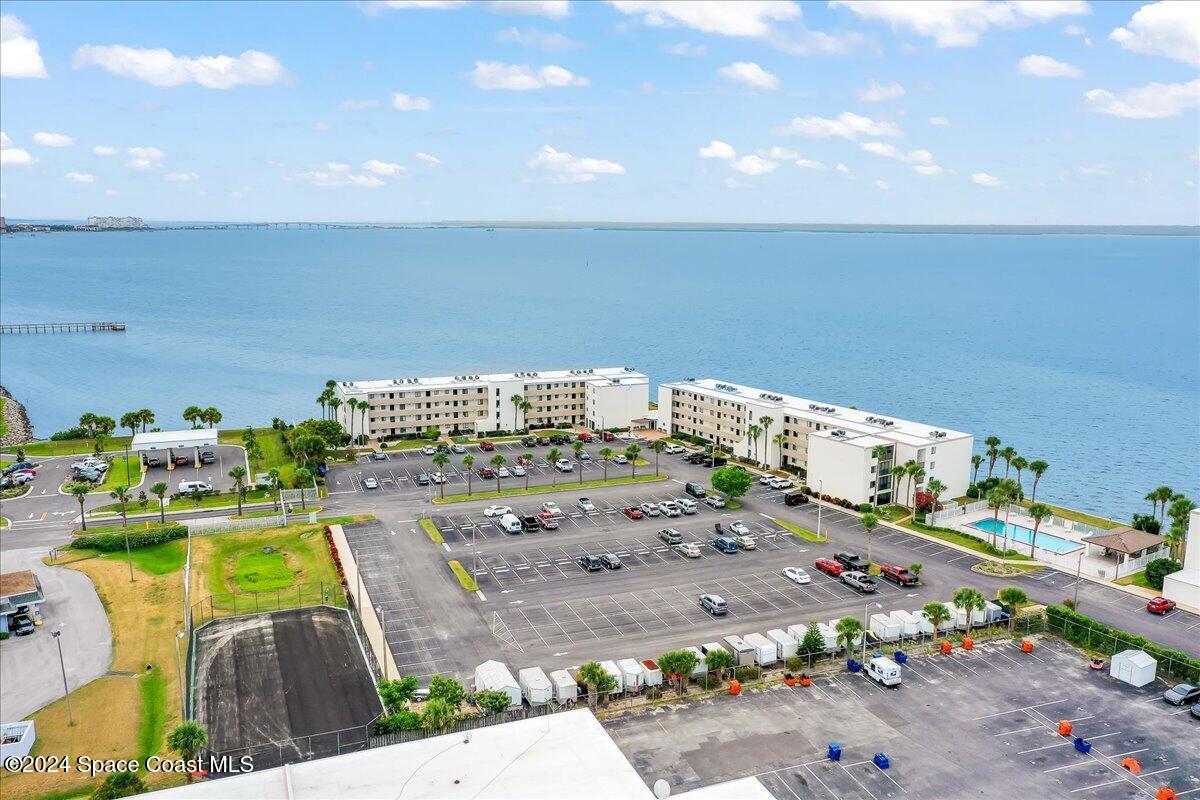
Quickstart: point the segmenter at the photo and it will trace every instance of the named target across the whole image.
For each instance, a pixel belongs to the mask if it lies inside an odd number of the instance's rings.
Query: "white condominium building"
[[[338,419],[349,433],[354,413],[353,434],[377,438],[418,434],[435,425],[444,432],[471,434],[555,426],[584,425],[591,428],[628,428],[633,420],[647,417],[649,384],[647,376],[630,368],[621,367],[438,377],[413,377],[368,381],[340,381],[334,390],[342,403],[337,410]],[[354,409],[346,402],[353,398],[368,405],[365,430],[362,408]],[[521,397],[521,404],[514,403],[513,397]]]
[[[659,385],[658,427],[668,431],[702,437],[733,449],[734,454],[774,466],[803,468],[807,484],[815,490],[856,503],[884,504],[892,501],[892,466],[912,460],[922,465],[925,475],[914,484],[919,491],[935,477],[948,488],[941,496],[948,498],[964,495],[969,485],[973,435],[927,425],[712,379],[691,379]],[[762,431],[755,439],[750,435],[752,426]],[[906,481],[899,491],[910,490]]]

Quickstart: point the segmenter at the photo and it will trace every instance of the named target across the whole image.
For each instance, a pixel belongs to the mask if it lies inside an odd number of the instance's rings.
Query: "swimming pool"
[[[1054,535],[1039,531],[1037,535],[1037,542],[1036,547],[1060,554],[1076,551],[1082,547],[1080,543],[1064,539]],[[990,535],[994,533],[997,538],[997,545],[1002,546],[1001,541],[1005,533],[1005,523],[994,518],[986,518],[970,524],[969,526],[988,534],[990,539]],[[1008,536],[1010,543],[1017,542],[1028,546],[1033,540],[1033,529],[1007,522]]]

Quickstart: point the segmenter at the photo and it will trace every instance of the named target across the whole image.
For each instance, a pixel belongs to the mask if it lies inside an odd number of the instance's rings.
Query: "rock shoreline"
[[[0,446],[13,446],[23,444],[33,440],[32,427],[24,406],[13,398],[11,394],[2,386],[0,386],[0,394],[5,400],[3,412],[5,420],[6,433],[0,440]]]

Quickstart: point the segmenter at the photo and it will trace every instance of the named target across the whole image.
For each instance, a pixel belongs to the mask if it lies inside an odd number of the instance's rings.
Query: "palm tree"
[[[552,474],[552,486],[556,486],[557,482],[557,475],[559,471],[556,466],[556,462],[561,459],[562,454],[560,449],[557,447],[552,447],[547,454],[547,459],[550,463]]]
[[[368,400],[361,400],[359,403],[359,411],[361,418],[361,431],[360,435],[364,438],[364,442],[369,436],[369,430],[367,426],[367,420],[370,404]]]
[[[354,442],[354,424],[359,402],[357,398],[352,397],[347,399],[346,404],[350,409],[349,418],[349,430],[352,442]]]
[[[909,507],[913,507],[915,513],[915,498],[916,486],[923,478],[925,474],[924,468],[918,463],[914,461],[910,461],[906,466],[906,472],[909,478],[909,487],[911,490],[912,501]]]
[[[904,505],[903,499],[897,497],[897,492],[900,487],[900,482],[908,472],[905,466],[897,464],[893,466],[891,470],[892,482],[892,492],[891,503],[900,506]],[[907,495],[905,494],[905,500]]]
[[[774,420],[771,416],[762,416],[758,419],[761,424],[763,432],[769,435],[770,426],[773,424]],[[764,437],[764,456],[762,460],[767,469],[771,469],[771,463],[767,437]]]
[[[234,480],[234,487],[237,494],[238,510],[238,516],[242,516],[242,503],[245,486],[245,481],[247,473],[245,467],[239,465],[234,467],[229,471],[228,476]]]
[[[986,453],[988,460],[988,478],[992,478],[994,465],[999,453],[998,447],[1002,440],[995,436],[990,436],[985,439],[986,449]]]
[[[943,603],[937,602],[931,602],[924,605],[921,610],[926,619],[933,627],[932,637],[936,640],[939,630],[950,618],[950,614],[949,610]]]
[[[1032,537],[1030,545],[1030,557],[1036,557],[1034,553],[1039,526],[1044,520],[1052,515],[1052,511],[1049,506],[1041,503],[1033,503],[1028,510],[1029,515],[1034,521]]]
[[[659,466],[659,456],[666,446],[666,442],[662,439],[658,439],[650,445],[655,454],[655,475],[660,475]]]
[[[631,468],[631,479],[636,479],[636,464],[641,448],[635,444],[631,444],[625,449],[625,454],[629,461]],[[714,459],[715,457],[715,450],[714,452]]]
[[[1029,463],[1028,468],[1034,477],[1031,492],[1031,502],[1036,502],[1036,494],[1038,483],[1041,478],[1048,469],[1050,464],[1043,460],[1035,460]]]
[[[1172,501],[1175,496],[1174,490],[1169,487],[1164,485],[1159,487],[1155,490],[1160,504],[1159,516],[1160,526],[1164,523],[1167,506]]]
[[[157,482],[150,487],[150,492],[158,498],[160,505],[160,522],[165,523],[165,507],[164,500],[165,496],[169,490],[168,484],[164,482]]]
[[[1014,448],[1010,446],[1007,446],[1000,450],[998,454],[1000,458],[1004,460],[1006,465],[1005,474],[1005,478],[1009,478],[1009,473],[1013,459],[1017,458],[1017,453]]]
[[[523,405],[525,402],[525,397],[521,394],[513,394],[510,398],[510,403],[512,403],[514,407],[514,432],[521,428],[519,416]]]
[[[579,482],[582,486],[583,480],[583,465],[581,459],[581,455],[584,450],[584,442],[577,440],[572,445],[575,456],[575,458],[579,465]]]
[[[879,486],[882,476],[879,472],[878,465],[888,458],[889,450],[886,445],[877,445],[871,450],[871,455],[876,463],[876,471],[875,490],[872,505],[878,506],[879,490]]]
[[[987,493],[986,498],[988,508],[994,510],[994,520],[998,524],[998,518],[999,510],[1006,504],[1006,497],[1004,492],[999,487],[995,487]],[[993,525],[992,532],[992,546],[996,548],[996,531]]]
[[[1029,603],[1029,598],[1025,591],[1017,587],[1006,587],[998,591],[997,599],[1005,606],[1009,609],[1009,627],[1010,635],[1014,628],[1016,617],[1021,607]]]
[[[79,483],[72,483],[69,487],[69,491],[78,501],[80,508],[80,518],[82,525],[82,530],[87,531],[86,520],[84,510],[84,503],[87,496],[90,492],[90,487],[85,484]]]
[[[1145,495],[1144,499],[1152,503],[1152,512],[1151,516],[1157,518],[1158,495],[1156,490],[1152,490]]]
[[[933,499],[931,507],[931,512],[936,512],[939,501],[940,495],[947,490],[946,484],[935,478],[930,480],[926,488],[927,493],[931,495]]]
[[[191,761],[208,742],[208,737],[205,728],[196,722],[183,722],[171,731],[167,736],[166,743],[169,749],[178,754],[186,761]],[[191,770],[187,779],[190,784],[193,779]]]
[[[837,636],[837,642],[841,644],[847,651],[853,648],[855,641],[861,637],[863,630],[862,622],[856,617],[852,616],[847,616],[840,619],[836,624],[835,629]]]
[[[871,563],[872,537],[873,530],[879,525],[879,519],[874,513],[864,513],[859,521],[866,531],[867,537],[867,554],[868,570]]]
[[[443,471],[444,466],[448,463],[449,457],[447,453],[439,451],[432,457],[432,462],[439,473]],[[445,482],[444,478],[439,484],[440,495],[444,500]]]
[[[784,465],[783,463],[784,459],[782,449],[787,440],[786,434],[778,433],[770,440],[776,445],[779,456],[780,464],[780,468],[782,469]]]
[[[197,421],[203,413],[203,410],[197,406],[194,405],[186,407],[181,416],[194,427],[196,427]]]
[[[338,410],[343,403],[341,399],[335,396],[329,400],[330,411],[331,419],[336,419]]]
[[[463,457],[462,462],[466,470],[468,485],[468,495],[472,495],[472,468],[475,461],[474,457],[468,454]]]
[[[763,430],[759,425],[752,424],[746,429],[747,436],[754,444],[753,453],[753,457],[757,462],[758,458],[758,439],[762,436]]]
[[[120,421],[120,427],[130,429],[131,433],[131,437],[136,436],[138,427],[141,423],[141,418],[138,411],[132,411],[121,414]]]
[[[1009,478],[1005,478],[1000,481],[996,488],[1000,491],[1004,498],[1005,505],[1004,505],[1006,517],[1004,527],[1004,543],[1003,548],[1004,552],[1008,552],[1009,529],[1008,520],[1012,505],[1019,499],[1019,488],[1015,480]]]
[[[126,510],[127,503],[132,499],[127,487],[118,485],[109,493],[110,498],[116,500],[119,507],[122,520],[123,527],[127,525]]]
[[[609,464],[615,454],[612,448],[606,447],[599,450],[599,454],[603,463],[604,477],[604,481],[607,482],[607,473]]]
[[[972,472],[972,484],[977,484],[977,478],[978,472],[984,460],[983,456],[977,454],[971,456]]]
[[[1012,459],[1012,465],[1016,472],[1016,480],[1018,488],[1018,498],[1023,497],[1023,488],[1021,484],[1021,475],[1023,470],[1029,466],[1028,460],[1019,455]]]
[[[207,423],[210,429],[212,428],[222,420],[222,414],[216,407],[208,407],[203,410],[201,419]]]
[[[155,421],[155,413],[150,409],[142,409],[138,411],[139,418],[142,428],[142,432],[145,432],[147,425],[153,424]]]
[[[305,493],[307,486],[313,481],[313,472],[306,467],[299,467],[294,472],[294,483],[300,490],[301,508],[306,509],[305,498]]]
[[[281,473],[278,468],[271,468],[267,474],[272,486],[276,490],[273,496],[273,510],[279,510],[281,499],[281,490],[280,483]]]
[[[588,697],[589,705],[594,706],[597,698],[600,693],[608,691],[615,687],[615,679],[595,661],[590,661],[583,664],[579,669],[579,677],[588,687]]]
[[[421,726],[428,730],[442,731],[448,728],[453,722],[456,716],[456,712],[454,706],[444,698],[434,697],[427,701],[421,715]]]
[[[974,612],[983,610],[986,605],[986,599],[980,591],[972,587],[960,587],[951,598],[955,607],[962,609],[967,612],[967,626],[969,630],[974,619]]]
[[[490,459],[490,463],[496,471],[497,496],[501,493],[501,477],[500,470],[506,462],[506,458],[502,455],[497,453]]]

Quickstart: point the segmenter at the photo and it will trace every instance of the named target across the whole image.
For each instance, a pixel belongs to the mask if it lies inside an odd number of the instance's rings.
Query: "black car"
[[[801,491],[795,491],[784,496],[784,503],[788,506],[795,506],[805,504],[809,502],[809,497]]]
[[[537,445],[537,438],[530,436],[526,436],[521,439],[521,443],[524,447],[531,448]]]
[[[834,559],[851,571],[868,572],[869,563],[855,554],[847,552],[839,552],[834,555]]]
[[[619,569],[622,565],[620,559],[614,554],[609,553],[601,555],[599,559],[604,568],[610,570],[614,570]]]
[[[568,437],[561,435],[555,435],[550,437],[549,442],[554,445],[559,446],[564,445],[569,443]]]
[[[157,457],[150,457],[146,459],[146,464],[148,468],[156,468],[162,465],[162,461]]]
[[[581,567],[587,571],[598,571],[603,569],[604,565],[600,557],[592,555],[584,555],[579,558],[578,562]]]
[[[10,630],[14,636],[22,636],[34,633],[36,629],[35,625],[31,617],[26,612],[13,616]]]
[[[18,470],[31,469],[35,466],[31,462],[25,461],[19,461],[9,465],[3,469],[3,475],[8,475]]]
[[[215,463],[216,459],[215,454],[211,451],[203,451],[200,456],[200,462],[203,464],[211,464]]]
[[[698,464],[705,460],[705,455],[702,453],[692,453],[687,456],[683,459],[689,463]]]
[[[520,519],[523,530],[527,533],[537,532],[540,528],[540,525],[538,517],[534,515],[522,515]]]
[[[450,454],[450,446],[445,443],[441,443],[436,446],[436,452]]]
[[[705,498],[708,494],[700,484],[691,482],[685,484],[685,492],[689,495],[696,498]]]

